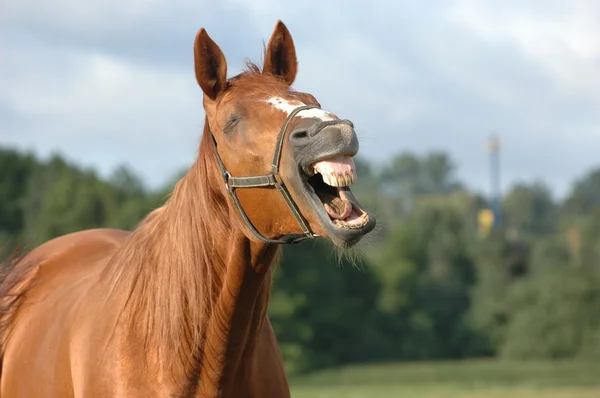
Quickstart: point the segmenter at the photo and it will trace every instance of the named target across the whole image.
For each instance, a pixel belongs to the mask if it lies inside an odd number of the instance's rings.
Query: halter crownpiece
[[[227,189],[230,194],[239,213],[247,227],[257,239],[265,243],[284,244],[294,244],[309,239],[318,237],[318,235],[312,233],[307,222],[302,215],[280,177],[278,182],[280,160],[284,139],[289,125],[292,119],[303,110],[320,107],[315,105],[304,105],[296,108],[289,114],[278,134],[276,145],[271,165],[271,173],[264,175],[244,177],[233,177],[227,170],[218,152],[216,141],[211,131],[211,141],[213,145],[220,170]],[[265,188],[267,187],[274,187],[280,192],[303,232],[303,234],[288,234],[279,239],[271,239],[264,236],[255,228],[242,207],[236,192],[236,188]]]

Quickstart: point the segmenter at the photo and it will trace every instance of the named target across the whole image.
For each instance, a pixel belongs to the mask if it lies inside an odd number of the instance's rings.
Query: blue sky
[[[238,72],[246,58],[259,62],[263,41],[267,41],[278,18],[284,21],[294,37],[300,65],[295,88],[313,93],[326,109],[355,122],[361,141],[361,155],[379,163],[400,151],[446,150],[457,163],[459,177],[473,188],[487,192],[489,171],[484,142],[493,129],[502,139],[502,180],[505,188],[516,181],[545,180],[558,196],[565,193],[573,180],[600,162],[600,2],[592,0],[550,1],[447,0],[350,2],[346,1],[204,0],[3,0],[0,12],[0,144],[33,150],[43,156],[56,151],[81,164],[97,167],[105,176],[118,164],[127,163],[151,185],[156,186],[193,161],[203,124],[202,94],[194,79],[192,45],[197,30],[204,26],[228,58],[230,75]]]

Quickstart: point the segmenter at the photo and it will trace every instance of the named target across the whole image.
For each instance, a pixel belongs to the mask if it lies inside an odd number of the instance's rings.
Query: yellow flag
[[[489,209],[481,209],[478,214],[478,221],[479,233],[481,236],[485,236],[489,234],[489,232],[493,226],[494,222],[494,216],[493,212]]]

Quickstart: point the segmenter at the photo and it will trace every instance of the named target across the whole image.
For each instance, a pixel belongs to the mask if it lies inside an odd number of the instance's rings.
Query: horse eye
[[[226,134],[231,133],[241,119],[241,116],[237,115],[231,115],[227,121],[227,122],[223,130]]]

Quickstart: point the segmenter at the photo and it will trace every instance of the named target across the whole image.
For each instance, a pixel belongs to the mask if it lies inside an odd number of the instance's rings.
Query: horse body
[[[0,392],[2,397],[121,397],[138,396],[143,397],[194,396],[200,393],[190,383],[190,369],[177,368],[163,369],[155,362],[146,362],[146,354],[155,347],[146,347],[141,334],[131,333],[126,322],[119,321],[119,310],[127,298],[116,295],[106,301],[104,285],[109,282],[109,260],[132,233],[108,229],[99,229],[79,232],[54,239],[33,250],[20,261],[28,269],[34,282],[14,319],[9,342],[5,347]],[[274,333],[265,314],[269,287],[268,275],[254,275],[251,288],[239,293],[247,303],[257,300],[250,310],[244,305],[230,305],[231,313],[221,313],[222,318],[231,318],[230,330],[238,324],[259,331],[254,337],[244,334],[245,339],[256,341],[242,341],[235,349],[239,351],[250,351],[237,369],[228,374],[222,369],[212,369],[215,379],[205,385],[205,389],[221,389],[225,378],[234,381],[237,389],[235,397],[289,397],[289,391]],[[246,318],[248,313],[257,313],[256,320],[236,322],[236,315]],[[213,345],[214,351],[223,351],[225,347]],[[204,396],[218,396],[217,391],[212,391]],[[225,328],[222,324],[218,330],[222,333]],[[44,282],[36,286],[35,280]]]
[[[15,267],[28,274],[30,286],[22,300],[18,312],[12,320],[9,339],[4,348],[2,375],[0,390],[2,397],[19,396],[54,396],[59,397],[82,396],[76,387],[85,385],[84,380],[89,380],[91,388],[101,396],[104,390],[93,384],[102,382],[94,377],[95,370],[100,375],[100,362],[94,362],[102,346],[106,347],[107,341],[94,341],[94,333],[101,335],[99,328],[106,328],[114,315],[109,312],[99,313],[99,303],[94,294],[94,288],[100,281],[100,276],[110,255],[116,250],[127,235],[120,231],[90,230],[63,236],[45,243],[26,255]],[[96,363],[95,369],[88,369],[82,358],[87,358],[90,364]],[[93,317],[98,315],[104,318],[94,322]]]
[[[242,73],[227,80],[227,65],[222,52],[202,28],[194,41],[195,77],[204,94],[205,124],[197,159],[175,187],[166,204],[148,215],[132,232],[109,229],[87,230],[56,238],[31,251],[14,263],[0,284],[0,398],[77,397],[155,397],[286,398],[290,395],[283,362],[267,313],[273,270],[282,244],[323,236],[341,248],[353,246],[376,225],[374,217],[361,208],[348,187],[356,178],[352,157],[359,149],[352,123],[322,110],[313,96],[290,89],[298,70],[294,45],[287,27],[279,20],[266,48],[263,70],[252,64]]]

